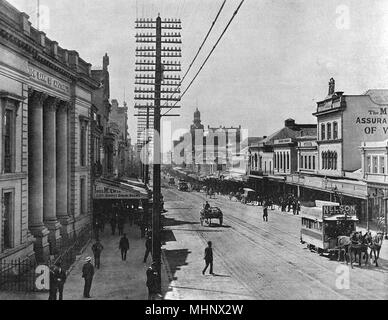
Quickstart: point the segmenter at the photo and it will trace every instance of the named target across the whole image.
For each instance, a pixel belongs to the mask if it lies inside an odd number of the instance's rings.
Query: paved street
[[[172,188],[165,187],[164,191],[166,214],[166,229],[170,230],[170,238],[163,247],[170,263],[170,289],[165,299],[343,299],[388,299],[388,261],[380,259],[380,267],[370,266],[360,268],[356,264],[352,270],[349,264],[349,289],[339,289],[336,285],[337,277],[343,273],[342,266],[346,266],[345,262],[330,261],[328,258],[309,251],[305,245],[300,244],[300,217],[269,210],[269,223],[262,222],[262,207],[247,206],[220,196],[209,201],[212,206],[217,206],[224,212],[224,225],[221,227],[215,224],[211,227],[199,224],[199,211],[206,199],[204,194],[195,192],[184,193]],[[215,272],[218,276],[202,276],[201,271],[204,265],[203,251],[208,240],[213,242],[215,257]]]

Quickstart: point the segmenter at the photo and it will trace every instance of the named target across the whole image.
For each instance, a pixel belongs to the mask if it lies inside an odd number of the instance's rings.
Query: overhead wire
[[[226,1],[227,0],[224,0],[214,20],[213,21],[211,26],[201,44],[195,56],[191,62],[185,74],[181,80],[180,81],[179,85],[175,88],[173,94],[171,95],[171,99],[175,95],[185,79],[192,67],[198,57],[204,46],[220,15],[225,5]],[[166,102],[164,106],[168,105],[167,104]],[[172,110],[170,108],[170,110],[168,112]],[[176,105],[175,103],[174,107]]]
[[[207,57],[192,80],[183,93],[182,93],[181,97],[182,99],[193,84],[211,56],[221,40],[228,29],[230,25],[238,13],[241,7],[245,0],[242,0],[231,18],[220,36]],[[175,107],[178,102],[178,100],[172,107],[161,116],[165,116],[168,113]]]

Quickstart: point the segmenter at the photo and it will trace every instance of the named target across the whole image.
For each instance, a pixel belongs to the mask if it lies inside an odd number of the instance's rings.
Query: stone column
[[[58,98],[50,97],[44,101],[43,128],[43,136],[44,134],[43,148],[44,162],[43,160],[44,172],[44,189],[43,187],[44,195],[43,204],[44,222],[50,232],[49,239],[51,247],[51,254],[54,254],[57,248],[60,244],[60,224],[57,219],[56,212],[56,132],[56,109],[59,102]]]
[[[31,90],[29,93],[28,111],[29,160],[28,181],[29,179],[29,228],[32,234],[35,238],[34,248],[36,257],[38,261],[45,261],[49,254],[48,231],[44,224],[43,211],[43,103],[47,96],[43,93]]]
[[[74,219],[71,217],[68,206],[68,174],[69,170],[68,161],[68,113],[70,104],[62,101],[58,106],[56,118],[56,192],[56,210],[57,218],[61,224],[62,228],[61,231],[61,235],[64,240],[70,239],[73,237],[74,231],[73,225]]]

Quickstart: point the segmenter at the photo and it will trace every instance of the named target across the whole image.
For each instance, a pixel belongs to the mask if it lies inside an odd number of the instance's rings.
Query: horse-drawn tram
[[[305,208],[301,215],[301,243],[305,244],[306,243],[309,249],[317,251],[319,254],[328,253],[329,255],[338,254],[337,238],[340,236],[350,236],[356,229],[356,224],[357,220],[355,206],[347,205],[331,204],[327,203],[319,207]]]

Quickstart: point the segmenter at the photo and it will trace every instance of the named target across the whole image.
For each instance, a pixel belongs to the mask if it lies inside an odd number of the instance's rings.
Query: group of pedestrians
[[[63,295],[64,285],[66,281],[67,277],[66,271],[62,268],[61,264],[58,260],[51,269],[50,267],[49,286],[49,300],[59,300],[63,300]]]
[[[282,212],[290,212],[292,209],[293,214],[295,215],[299,215],[301,208],[301,204],[298,198],[292,194],[287,195],[289,196],[279,197],[279,208],[280,208]]]

